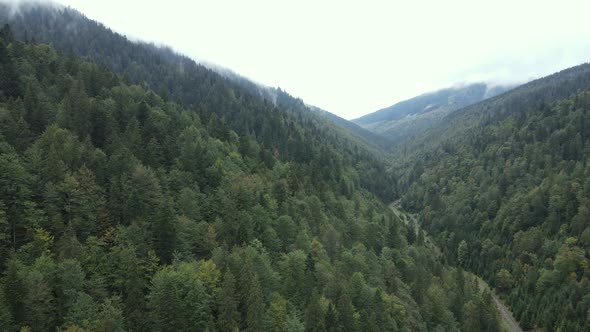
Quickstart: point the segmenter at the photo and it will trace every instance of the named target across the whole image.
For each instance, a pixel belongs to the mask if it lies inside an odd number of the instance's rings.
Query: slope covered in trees
[[[424,94],[395,104],[391,106],[363,116],[351,121],[381,136],[388,138],[392,145],[397,145],[413,139],[437,124],[447,115],[462,108],[492,97],[509,90],[511,86],[492,86],[482,83],[477,83],[464,86],[448,88]]]
[[[404,196],[402,200],[404,208],[420,213],[425,227],[443,249],[447,260],[481,275],[502,294],[525,329],[542,328],[547,330],[584,331],[590,323],[590,272],[588,268],[590,249],[590,65],[584,64],[527,84],[505,94],[454,113],[419,139],[400,148],[395,164],[403,175]]]
[[[320,114],[324,117],[353,133],[360,138],[364,139],[367,143],[380,149],[386,150],[390,148],[392,144],[390,140],[384,137],[374,133],[358,125],[351,121],[349,121],[334,114],[319,108],[311,106],[310,108]]]
[[[323,147],[330,146],[332,151],[342,152],[339,156],[327,155],[327,159],[342,159],[343,163],[352,164],[360,173],[368,175],[360,178],[361,185],[388,202],[396,196],[396,186],[391,176],[384,177],[386,170],[379,152],[374,146],[361,139],[354,133],[341,127],[311,111],[301,100],[292,97],[282,90],[263,87],[228,71],[221,74],[197,63],[185,56],[175,53],[171,49],[138,42],[132,42],[99,23],[89,19],[77,11],[54,4],[53,6],[25,1],[15,9],[6,4],[0,3],[0,24],[9,23],[15,35],[21,40],[31,40],[47,43],[67,54],[81,56],[124,76],[128,80],[158,93],[166,100],[175,101],[196,112],[207,121],[215,114],[216,121],[242,135],[249,135],[269,148],[278,148],[290,144],[297,152],[282,157],[301,162],[310,160],[310,154],[319,154]],[[304,124],[304,131],[296,132],[279,117],[289,117]],[[275,107],[290,114],[277,114]],[[319,132],[322,136],[320,141],[313,139]]]
[[[0,330],[11,331],[27,326],[34,331],[77,330],[102,331],[187,331],[191,330],[312,331],[498,330],[497,319],[489,294],[481,294],[474,281],[465,279],[461,270],[447,267],[435,259],[420,237],[398,220],[361,179],[372,154],[355,145],[346,150],[342,138],[306,119],[249,94],[214,85],[200,105],[189,107],[167,100],[141,85],[135,85],[96,64],[60,54],[47,45],[15,40],[7,25],[0,32],[0,286]],[[240,132],[216,114],[232,107],[251,115],[257,110],[250,132]],[[373,181],[387,182],[381,174]]]

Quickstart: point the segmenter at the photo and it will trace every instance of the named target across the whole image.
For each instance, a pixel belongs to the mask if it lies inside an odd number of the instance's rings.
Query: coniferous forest
[[[524,329],[543,328],[547,330],[582,331],[590,322],[590,272],[588,268],[590,241],[590,166],[588,162],[590,155],[589,129],[590,119],[590,65],[581,65],[523,86],[507,94],[464,110],[446,121],[443,138],[435,143],[427,137],[421,142],[423,149],[416,153],[406,153],[407,160],[400,158],[396,164],[405,171],[403,206],[408,210],[419,211],[423,226],[435,237],[448,260],[485,278],[507,302]]]
[[[385,203],[397,197],[395,182],[384,170],[386,165],[381,155],[314,113],[296,108],[303,104],[290,96],[275,104],[206,69],[201,69],[212,78],[196,85],[208,94],[196,104],[178,103],[90,61],[56,51],[51,46],[32,40],[18,41],[7,24],[1,29],[0,56],[0,133],[0,201],[1,253],[0,329],[42,331],[196,331],[374,331],[499,329],[497,315],[489,293],[481,293],[474,280],[457,268],[446,266],[434,257],[415,230],[401,222]],[[373,180],[361,179],[374,171]],[[248,114],[249,123],[239,126]]]
[[[517,87],[478,102],[482,96],[420,128],[395,142],[307,104],[282,90],[261,86],[231,72],[211,69],[167,48],[132,41],[70,8],[24,2],[18,11],[0,2],[0,331],[506,331],[496,300],[504,301],[524,330],[585,331],[590,322],[590,65],[581,65]],[[422,99],[403,102],[414,106]]]

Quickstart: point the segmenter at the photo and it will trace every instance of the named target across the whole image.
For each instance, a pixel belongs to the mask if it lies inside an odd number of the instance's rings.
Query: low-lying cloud
[[[114,0],[91,1],[85,0],[58,0],[62,4],[69,5],[115,30],[150,42],[166,44],[180,52],[197,59],[218,64],[269,86],[278,86],[312,104],[349,119],[362,115],[425,92],[463,82],[487,81],[495,84],[524,82],[590,60],[590,25],[586,23],[590,5],[586,0],[541,1],[536,0],[480,2],[468,0],[398,2],[379,0],[357,2],[300,0],[295,2],[281,2],[269,0],[235,1],[230,0],[200,1],[169,0],[165,2],[156,1]]]

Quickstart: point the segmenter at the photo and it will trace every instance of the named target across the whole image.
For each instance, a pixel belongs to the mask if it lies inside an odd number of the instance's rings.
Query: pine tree
[[[11,245],[11,226],[6,217],[5,204],[0,200],[0,266],[4,266],[5,259],[9,256]]]
[[[152,137],[145,148],[145,153],[143,159],[146,165],[155,168],[162,166],[164,161],[164,157],[162,152],[162,148],[160,144],[156,138]]]
[[[77,194],[73,198],[73,203],[75,206],[76,212],[72,221],[74,229],[76,229],[81,240],[85,240],[90,235],[94,234],[98,228],[99,215],[103,209],[105,205],[104,197],[101,189],[96,183],[95,174],[85,166],[82,166],[74,176],[77,181]]]
[[[26,88],[23,100],[25,110],[25,114],[27,122],[30,127],[31,131],[36,135],[40,135],[47,125],[48,123],[48,112],[42,108],[41,101],[40,103],[39,96],[40,92],[29,81]]]
[[[338,313],[335,307],[331,302],[328,307],[328,310],[326,316],[326,322],[325,324],[328,332],[337,332],[342,331],[342,327],[340,325],[340,321],[338,315]]]
[[[16,66],[12,57],[8,51],[8,46],[12,44],[13,46],[20,43],[15,41],[9,26],[6,24],[0,31],[2,38],[0,42],[0,91],[4,93],[4,98],[13,98],[15,99],[22,95],[22,84],[19,78]]]
[[[339,314],[339,320],[343,330],[346,331],[356,331],[356,324],[354,316],[354,307],[350,298],[346,292],[343,292],[340,296],[338,300],[336,308]]]
[[[270,331],[277,332],[284,331],[286,326],[287,312],[287,303],[286,299],[276,292],[274,292],[271,297],[271,302],[269,310],[269,315],[271,323]]]
[[[4,290],[0,288],[0,330],[5,331],[10,331],[14,329],[14,323],[11,311],[5,295],[4,294]]]
[[[89,133],[90,125],[90,101],[86,93],[83,81],[75,80],[72,84],[68,92],[64,98],[57,116],[58,122],[62,128],[65,128],[77,134],[79,138],[83,138]]]
[[[3,293],[9,312],[5,317],[5,319],[12,318],[15,323],[23,322],[26,318],[24,299],[27,292],[27,289],[23,279],[25,273],[23,264],[20,260],[13,258],[8,260],[3,279],[4,285]]]
[[[34,220],[32,217],[34,203],[31,202],[32,194],[29,188],[29,184],[31,177],[24,167],[18,155],[11,153],[0,154],[0,199],[4,204],[5,217],[10,223],[10,242],[14,250],[22,245],[26,238],[28,229],[30,229],[30,222]]]
[[[264,301],[258,275],[255,271],[251,276],[246,277],[246,283],[247,291],[245,300],[247,308],[246,315],[246,325],[249,331],[264,331],[263,315],[265,311],[264,306]]]
[[[186,263],[175,262],[175,263],[157,272],[152,279],[152,286],[148,297],[153,321],[153,329],[157,331],[192,331],[197,330],[204,331],[210,326],[211,318],[209,307],[209,297],[203,285],[198,279],[196,273],[198,269],[196,262]]]
[[[154,248],[158,256],[162,262],[167,263],[171,262],[173,254],[176,248],[176,218],[171,198],[164,198],[157,210],[153,224],[154,242]]]
[[[221,291],[218,297],[218,311],[217,324],[220,331],[225,332],[233,332],[239,330],[240,315],[238,311],[238,305],[239,301],[236,295],[235,279],[230,270],[226,270],[221,287]]]
[[[325,323],[326,319],[326,314],[321,302],[321,298],[318,292],[314,290],[313,294],[309,300],[309,303],[307,307],[307,312],[306,319],[305,330],[311,332],[325,332],[327,331]]]

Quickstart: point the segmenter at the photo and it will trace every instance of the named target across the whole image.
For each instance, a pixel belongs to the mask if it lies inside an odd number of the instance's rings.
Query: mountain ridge
[[[324,110],[318,107],[309,105],[309,107],[331,121],[345,128],[366,140],[369,143],[381,149],[385,150],[390,147],[392,142],[388,139],[380,135],[374,133],[349,120],[347,120],[333,113]]]
[[[510,90],[513,86],[491,85],[484,83],[470,83],[425,93],[397,103],[393,105],[353,120],[351,121],[377,134],[388,138],[396,144],[412,138],[437,124],[441,119],[457,110]]]

